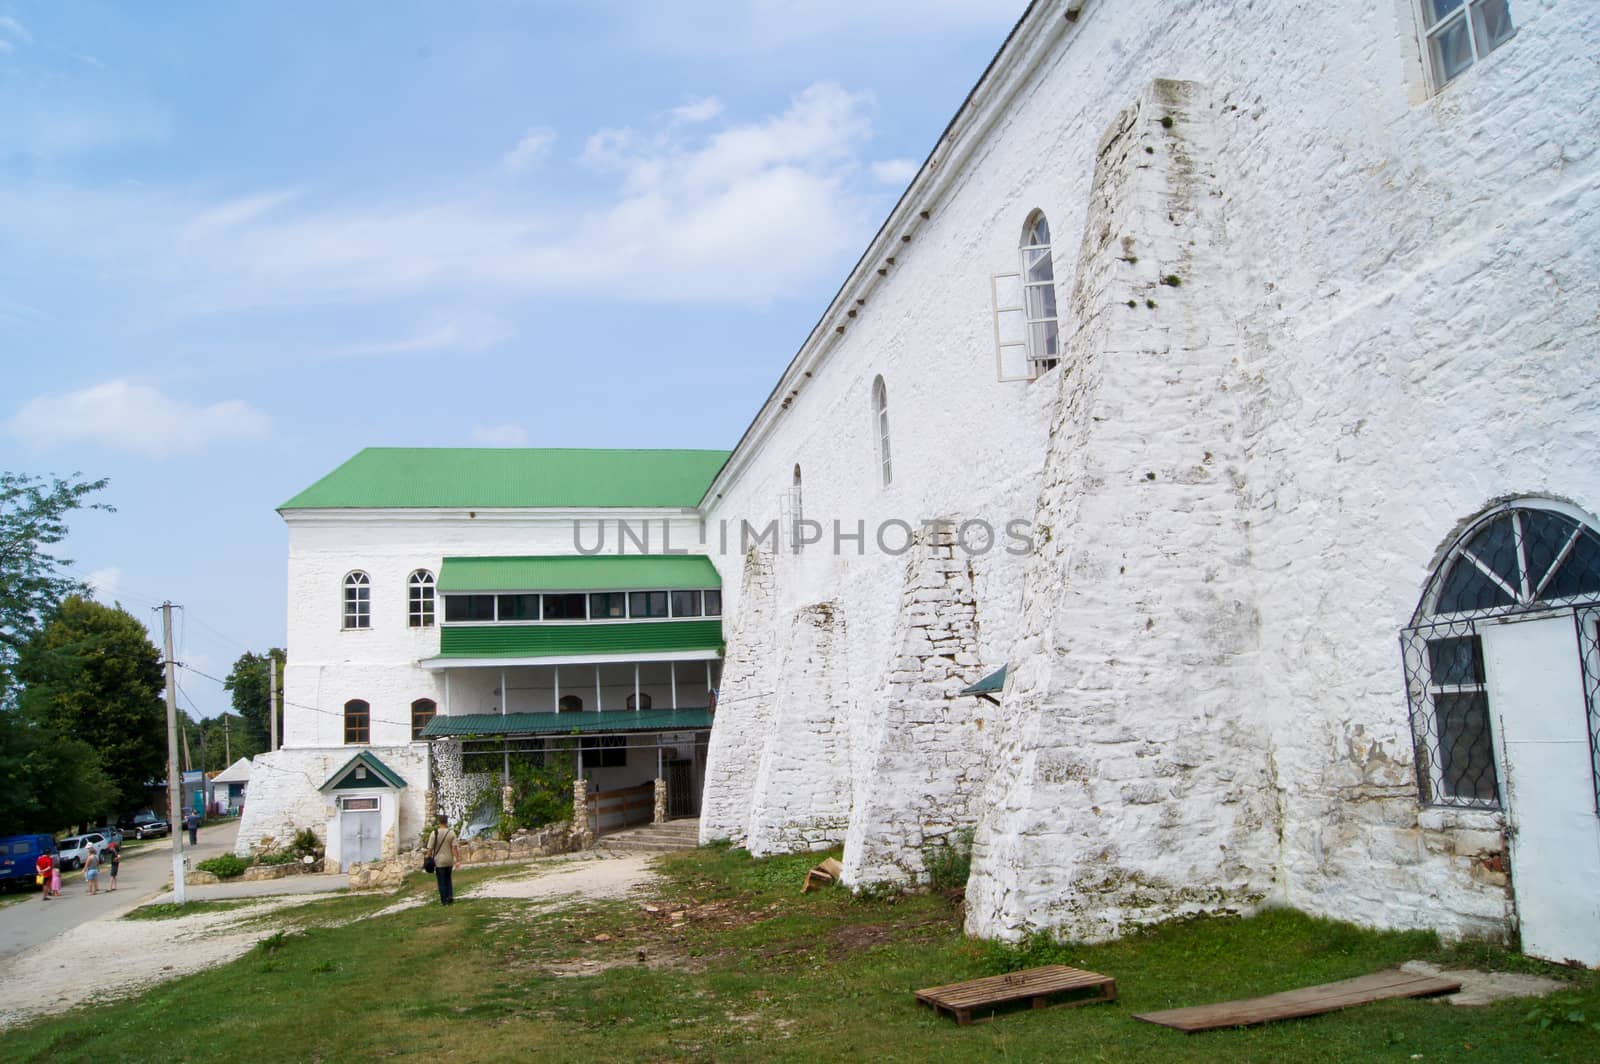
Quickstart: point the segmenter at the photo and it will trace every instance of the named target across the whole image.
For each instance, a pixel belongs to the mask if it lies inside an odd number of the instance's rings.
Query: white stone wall
[[[334,797],[318,790],[332,774],[349,762],[358,748],[283,750],[257,755],[252,764],[250,792],[236,838],[235,853],[247,855],[267,837],[286,845],[300,829],[311,828],[321,837],[330,857],[337,861],[341,841],[328,833],[336,814]],[[421,743],[395,747],[376,745],[364,748],[407,782],[407,787],[397,792],[382,792],[388,804],[393,793],[393,821],[387,808],[383,819],[383,855],[387,857],[415,846],[423,828],[425,793],[428,786],[427,750]]]
[[[1492,815],[1418,811],[1397,639],[1444,544],[1464,520],[1506,495],[1557,496],[1595,514],[1600,482],[1591,458],[1600,422],[1592,388],[1600,328],[1600,139],[1587,115],[1600,87],[1600,6],[1512,0],[1517,36],[1441,92],[1428,94],[1410,0],[1354,0],[1318,5],[1090,3],[1074,23],[1040,3],[845,288],[718,483],[711,518],[768,517],[802,465],[807,518],[1032,512],[1042,493],[1057,545],[1042,548],[1021,642],[1023,564],[995,554],[974,560],[983,658],[1019,667],[991,792],[998,813],[979,831],[972,930],[1011,938],[1032,927],[1099,934],[1162,913],[1275,897],[1308,910],[1383,926],[1433,926],[1449,934],[1505,934],[1509,909]],[[811,602],[836,601],[850,622],[848,678],[840,697],[852,737],[864,739],[892,663],[901,558],[810,550],[775,566],[780,616]],[[1073,312],[1127,313],[1119,326],[1067,314],[1063,329],[1096,364],[1066,366],[1029,385],[994,380],[989,275],[1012,270],[1022,222],[1037,206],[1053,228],[1058,294],[1083,293]],[[1129,181],[1123,202],[1096,203],[1092,191],[1106,131],[1159,78],[1202,85],[1184,136],[1151,116],[1132,134],[1162,182]],[[1159,197],[1183,192],[1182,157],[1199,138],[1209,161],[1205,202],[1163,224]],[[896,479],[878,486],[868,393],[877,374],[887,382]],[[1132,839],[1096,877],[1083,818],[1110,816]],[[1022,884],[1010,860],[1035,873],[1053,830],[1077,840],[1042,884]],[[1202,838],[1161,867],[1149,843],[1174,834],[1173,815]],[[1075,736],[1110,746],[1121,733],[1129,750],[1073,761],[1060,754]],[[1060,420],[1049,482],[1040,479],[1053,405],[1074,411]]]
[[[742,844],[746,841],[755,782],[766,737],[771,733],[776,699],[777,666],[772,598],[773,590],[772,555],[753,548],[747,553],[739,586],[737,613],[726,629],[727,655],[708,749],[700,825],[701,841],[727,840]]]

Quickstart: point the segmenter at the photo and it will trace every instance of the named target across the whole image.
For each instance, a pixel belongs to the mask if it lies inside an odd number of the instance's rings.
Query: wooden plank
[[[961,1025],[972,1023],[974,1010],[1026,1002],[1034,1009],[1056,1004],[1066,1007],[1116,1000],[1115,978],[1059,965],[1052,965],[915,991],[915,999],[936,1011],[949,1014]],[[1082,990],[1096,991],[1092,996],[1072,1001],[1050,1001],[1055,995]]]
[[[1387,999],[1429,996],[1454,992],[1460,989],[1459,981],[1394,970],[1357,978],[1254,998],[1193,1007],[1138,1014],[1133,1018],[1188,1032],[1251,1025],[1324,1013]]]

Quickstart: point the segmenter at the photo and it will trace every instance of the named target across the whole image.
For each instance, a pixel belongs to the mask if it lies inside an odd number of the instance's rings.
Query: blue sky
[[[242,651],[283,644],[286,531],[273,508],[366,445],[731,447],[1024,6],[1021,0],[504,0],[457,4],[150,4],[0,1],[0,469],[109,478],[114,514],[79,514],[65,552],[105,598],[148,620],[162,598],[181,604],[178,658],[219,677]],[[182,674],[185,707],[212,716],[228,704],[217,685]]]

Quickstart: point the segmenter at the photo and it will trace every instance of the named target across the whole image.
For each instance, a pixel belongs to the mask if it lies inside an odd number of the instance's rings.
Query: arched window
[[[343,579],[343,629],[366,629],[371,627],[371,590],[370,579],[366,573],[354,570]]]
[[[411,573],[408,580],[409,594],[409,627],[416,628],[433,627],[435,617],[435,580],[433,574],[427,570],[419,569]]]
[[[640,692],[637,697],[632,692],[626,696],[625,705],[628,710],[648,710],[652,708],[653,704],[652,696],[646,692]]]
[[[431,699],[424,698],[413,701],[411,705],[411,732],[413,740],[421,739],[423,731],[436,715],[437,711],[436,703]]]
[[[558,709],[562,712],[578,712],[583,710],[583,702],[581,697],[576,695],[567,695],[561,697],[558,702]]]
[[[1456,539],[1431,577],[1412,622],[1401,636],[1421,801],[1429,805],[1500,808],[1499,785],[1492,731],[1495,715],[1514,711],[1517,707],[1490,705],[1490,692],[1496,681],[1484,652],[1484,626],[1518,614],[1572,616],[1578,633],[1570,667],[1582,672],[1592,750],[1600,731],[1600,631],[1600,535],[1579,515],[1548,503],[1505,504],[1474,522]],[[1595,763],[1596,781],[1600,786],[1600,763]]]
[[[349,744],[364,744],[370,742],[370,705],[366,701],[357,699],[346,702],[344,706],[344,743]]]
[[[875,378],[872,389],[873,420],[879,466],[881,486],[886,487],[892,483],[892,473],[886,391],[884,380],[881,375]]]
[[[1035,371],[1042,372],[1056,365],[1059,358],[1058,316],[1052,263],[1050,231],[1045,215],[1035,210],[1025,225],[1021,247],[1022,273],[1028,356]]]
[[[802,490],[802,477],[801,468],[797,463],[793,470],[792,488],[790,498],[790,529],[794,554],[802,552],[804,542],[801,534],[802,522],[804,518]]]

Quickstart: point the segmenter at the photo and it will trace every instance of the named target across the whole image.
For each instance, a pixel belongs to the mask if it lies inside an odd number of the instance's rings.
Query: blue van
[[[33,886],[36,874],[36,862],[40,853],[47,853],[55,857],[58,853],[55,839],[46,833],[0,837],[0,889],[9,889],[14,884]]]

